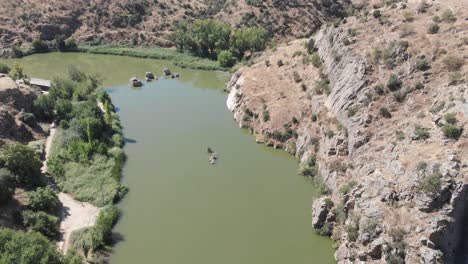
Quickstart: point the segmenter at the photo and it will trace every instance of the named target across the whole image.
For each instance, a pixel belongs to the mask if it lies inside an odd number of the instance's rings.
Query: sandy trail
[[[83,228],[93,226],[100,211],[100,209],[89,203],[84,203],[74,200],[72,196],[63,192],[59,192],[58,196],[62,206],[60,213],[61,219],[60,232],[61,236],[57,246],[64,252],[66,252],[69,246],[71,235],[73,231]],[[46,174],[48,170],[47,163],[54,137],[56,133],[56,128],[51,128],[50,133],[46,140],[45,147],[45,159],[43,163],[42,172]],[[58,189],[51,179],[50,184],[57,191]]]

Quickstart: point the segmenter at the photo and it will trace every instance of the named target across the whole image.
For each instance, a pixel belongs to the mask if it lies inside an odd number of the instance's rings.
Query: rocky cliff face
[[[448,3],[444,1],[397,3],[386,6],[355,3],[359,9],[341,25],[325,26],[311,39],[298,40],[256,58],[257,64],[239,70],[228,85],[229,94],[227,104],[240,126],[249,128],[259,141],[275,147],[282,148],[302,160],[301,173],[324,182],[329,190],[325,197],[316,200],[312,207],[312,225],[319,233],[331,236],[340,244],[334,256],[339,263],[453,263],[464,258],[465,229],[467,218],[468,135],[467,130],[468,108],[467,69],[465,65],[468,51],[466,2],[458,1]]]

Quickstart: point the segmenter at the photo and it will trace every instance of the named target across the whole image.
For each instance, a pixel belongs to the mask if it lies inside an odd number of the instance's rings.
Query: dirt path
[[[64,252],[68,249],[72,232],[76,230],[94,225],[100,210],[100,209],[89,203],[84,203],[74,200],[73,197],[66,193],[60,192],[58,196],[62,206],[60,214],[62,222],[61,220],[60,230],[61,236],[57,246]],[[56,133],[56,128],[51,128],[50,133],[45,142],[45,159],[43,163],[42,172],[47,173],[48,169],[47,164],[47,160],[49,156],[53,139]],[[59,190],[52,181],[51,183],[52,187],[57,190]]]

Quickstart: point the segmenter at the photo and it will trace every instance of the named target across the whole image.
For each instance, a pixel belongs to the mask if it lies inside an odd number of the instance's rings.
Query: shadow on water
[[[125,138],[124,141],[125,139],[125,143],[134,144],[138,143],[137,140],[129,138]]]

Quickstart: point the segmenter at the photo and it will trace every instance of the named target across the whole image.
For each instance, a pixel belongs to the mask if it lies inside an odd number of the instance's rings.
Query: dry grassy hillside
[[[229,23],[235,26],[242,25],[260,25],[268,29],[271,34],[279,38],[308,36],[317,29],[325,21],[331,21],[344,15],[348,4],[341,5],[347,0],[332,0],[310,1],[290,0],[286,1],[270,0],[266,1],[250,0],[201,0],[185,1],[163,0],[156,1],[144,0],[66,0],[62,1],[54,0],[3,0],[0,6],[0,47],[8,47],[12,45],[25,45],[35,39],[50,40],[57,35],[71,36],[82,42],[101,41],[105,43],[156,44],[163,46],[169,46],[168,35],[176,23],[182,19],[191,20],[203,18],[215,18]]]

